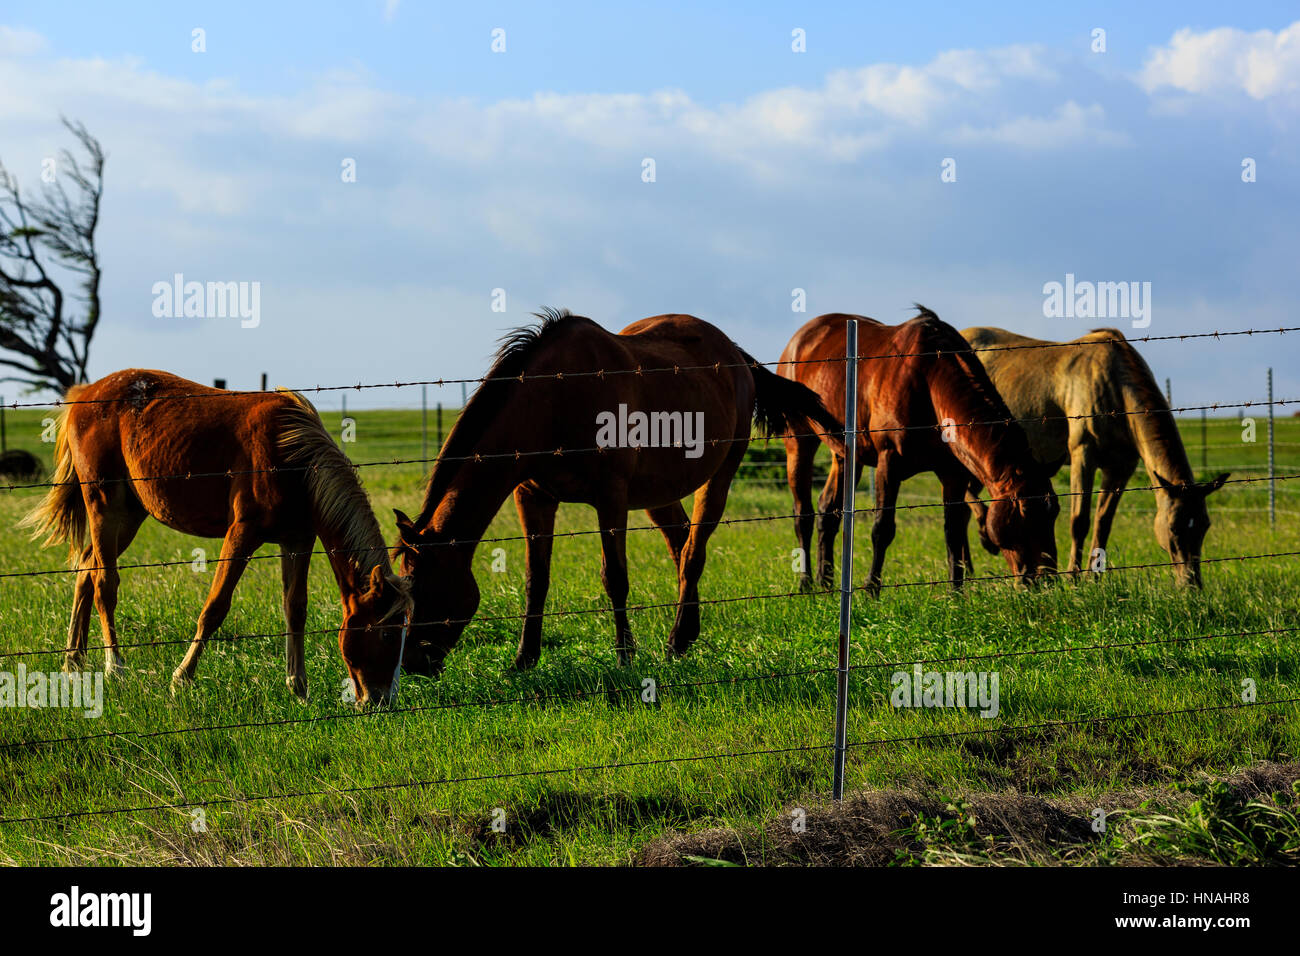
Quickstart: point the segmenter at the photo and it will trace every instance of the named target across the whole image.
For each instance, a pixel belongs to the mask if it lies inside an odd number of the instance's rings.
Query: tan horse
[[[1071,341],[1079,347],[1019,348],[1058,345],[995,328],[970,328],[960,333],[976,349],[994,348],[976,353],[1015,417],[1022,420],[1035,456],[1054,473],[1068,459],[1072,494],[1070,573],[1081,569],[1095,474],[1101,470],[1101,487],[1089,556],[1104,552],[1120,499],[1140,457],[1154,481],[1157,510],[1154,525],[1157,540],[1174,562],[1175,577],[1181,585],[1201,586],[1201,548],[1210,523],[1205,499],[1229,478],[1226,472],[1205,483],[1196,481],[1171,410],[1148,365],[1118,329],[1103,328]],[[972,502],[986,549],[997,551],[984,533],[984,505]],[[972,497],[980,486],[972,485]]]
[[[309,561],[318,534],[326,547],[345,609],[338,642],[360,703],[389,699],[396,691],[403,630],[397,622],[409,606],[408,588],[392,571],[382,534],[348,459],[328,435],[311,403],[292,392],[238,393],[205,387],[165,372],[130,369],[69,390],[59,421],[54,486],[40,505],[23,520],[46,545],[68,543],[76,578],[65,670],[84,664],[92,604],[99,614],[109,673],[122,666],[114,620],[118,588],[117,562],[148,515],[184,534],[224,538],[210,590],[187,654],[173,676],[174,685],[192,680],[205,644],[227,616],[234,589],[252,554],[266,541],[280,544],[287,641],[287,684],[300,696],[307,694],[303,646]]]
[[[814,393],[759,366],[715,326],[686,314],[641,319],[614,335],[588,318],[547,310],[537,326],[517,330],[506,339],[491,370],[458,419],[431,474],[421,513],[413,520],[398,510],[398,551],[404,572],[413,578],[414,607],[404,662],[409,671],[436,674],[480,602],[471,562],[480,538],[512,492],[526,539],[526,613],[515,664],[526,669],[539,661],[556,515],[560,502],[584,503],[595,507],[602,546],[602,579],[614,611],[615,646],[620,663],[627,664],[636,648],[626,610],[629,585],[625,544],[629,509],[644,509],[663,534],[678,576],[678,606],[668,643],[669,654],[684,654],[700,633],[699,581],[704,568],[706,543],[724,512],[731,480],[746,452],[755,419],[771,435],[795,426],[805,429],[837,427]],[[627,440],[609,441],[635,416],[670,433],[668,442],[628,427]],[[680,501],[694,492],[694,512],[689,518]],[[672,442],[670,424],[675,420],[680,441]]]

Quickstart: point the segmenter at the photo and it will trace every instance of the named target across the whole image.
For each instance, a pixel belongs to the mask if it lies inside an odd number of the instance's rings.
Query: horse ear
[[[1203,485],[1204,494],[1207,495],[1222,488],[1230,476],[1230,473],[1222,473]]]
[[[1182,490],[1181,486],[1175,485],[1168,481],[1157,472],[1153,471],[1151,473],[1161,488],[1171,495],[1175,495]]]
[[[399,536],[404,544],[414,546],[419,544],[419,533],[411,519],[399,509],[393,508]]]
[[[376,565],[369,574],[369,590],[378,594],[382,593],[386,583],[385,571],[381,565]]]

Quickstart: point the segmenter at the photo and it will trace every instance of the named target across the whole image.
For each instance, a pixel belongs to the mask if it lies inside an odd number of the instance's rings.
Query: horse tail
[[[69,545],[69,563],[75,564],[83,550],[87,531],[87,514],[78,476],[73,465],[67,422],[70,406],[65,404],[59,413],[56,426],[55,469],[51,479],[51,488],[40,504],[18,522],[19,528],[32,528],[32,539],[44,537],[42,548],[64,543]],[[73,386],[63,398],[70,402],[84,386]]]
[[[825,406],[816,392],[799,382],[781,376],[762,365],[742,349],[741,354],[745,362],[749,364],[755,387],[754,419],[762,432],[770,438],[804,431],[817,433],[836,454],[844,454],[843,438],[844,426]]]

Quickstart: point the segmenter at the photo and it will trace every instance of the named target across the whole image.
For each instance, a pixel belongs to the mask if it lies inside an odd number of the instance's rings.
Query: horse
[[[810,319],[793,336],[781,354],[776,373],[811,386],[830,410],[845,408],[847,321],[858,321],[858,421],[855,486],[865,464],[877,467],[871,565],[865,591],[878,596],[886,551],[896,532],[895,507],[901,481],[925,471],[933,471],[941,481],[950,582],[955,591],[963,585],[964,572],[972,568],[966,530],[970,515],[964,496],[973,474],[993,493],[987,524],[989,534],[998,542],[1017,585],[1026,585],[1055,569],[1056,553],[1053,526],[1059,507],[1048,475],[1032,457],[1026,437],[960,335],[930,310],[917,304],[918,316],[895,327],[861,316],[833,313]],[[815,515],[819,534],[818,582],[830,587],[834,566],[833,543],[840,524],[846,466],[841,455],[835,454],[815,514],[811,499],[813,461],[821,438],[803,431],[785,436],[788,485],[795,500],[795,530],[806,562],[800,585],[811,588],[812,578],[807,566]]]
[[[114,621],[119,579],[117,563],[147,516],[185,534],[223,538],[219,561],[188,652],[173,674],[174,689],[192,681],[205,644],[227,616],[235,587],[253,553],[265,542],[279,543],[287,636],[287,685],[301,698],[307,691],[303,646],[309,562],[318,535],[325,546],[344,608],[338,644],[360,705],[390,700],[396,695],[402,636],[400,620],[409,606],[409,587],[392,572],[386,543],[351,463],[329,436],[313,406],[301,395],[288,391],[241,393],[206,387],[163,371],[128,369],[68,390],[58,421],[52,489],[22,523],[48,546],[66,543],[76,576],[65,671],[83,667],[92,606],[99,612],[108,674],[123,667]]]
[[[1156,513],[1154,524],[1156,539],[1172,560],[1177,584],[1198,589],[1202,584],[1200,562],[1202,545],[1210,522],[1205,500],[1229,478],[1229,472],[1200,483],[1195,478],[1172,412],[1147,363],[1117,328],[1102,328],[1065,343],[1029,338],[997,328],[977,327],[962,331],[1015,416],[1024,420],[1033,455],[1053,473],[1070,461],[1071,508],[1069,573],[1079,575],[1096,471],[1102,474],[1090,556],[1103,555],[1121,497],[1140,457],[1155,483]],[[972,500],[983,541],[983,506]],[[972,499],[978,494],[978,485],[971,485]]]
[[[414,520],[395,508],[398,534],[394,554],[414,585],[405,666],[415,673],[435,675],[477,609],[480,596],[471,565],[475,547],[505,500],[513,494],[526,545],[526,611],[514,667],[525,670],[539,662],[556,511],[561,502],[585,503],[595,508],[602,550],[602,580],[613,609],[617,660],[627,666],[637,648],[625,612],[629,588],[625,546],[628,510],[643,508],[664,537],[678,576],[678,603],[667,646],[670,657],[685,654],[700,632],[699,590],[707,542],[723,514],[732,477],[744,457],[752,432],[751,418],[768,434],[809,421],[826,428],[835,424],[811,390],[773,375],[710,323],[679,313],[638,320],[615,335],[590,319],[563,311],[543,310],[538,324],[516,330],[504,337],[492,367],[451,430],[427,484],[422,510]],[[689,519],[680,500],[694,492],[694,507]]]

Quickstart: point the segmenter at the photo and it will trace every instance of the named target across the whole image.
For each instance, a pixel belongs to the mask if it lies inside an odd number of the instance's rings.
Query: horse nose
[[[371,708],[389,705],[396,701],[397,689],[395,684],[391,684],[381,689],[367,687],[358,702],[361,707]]]

